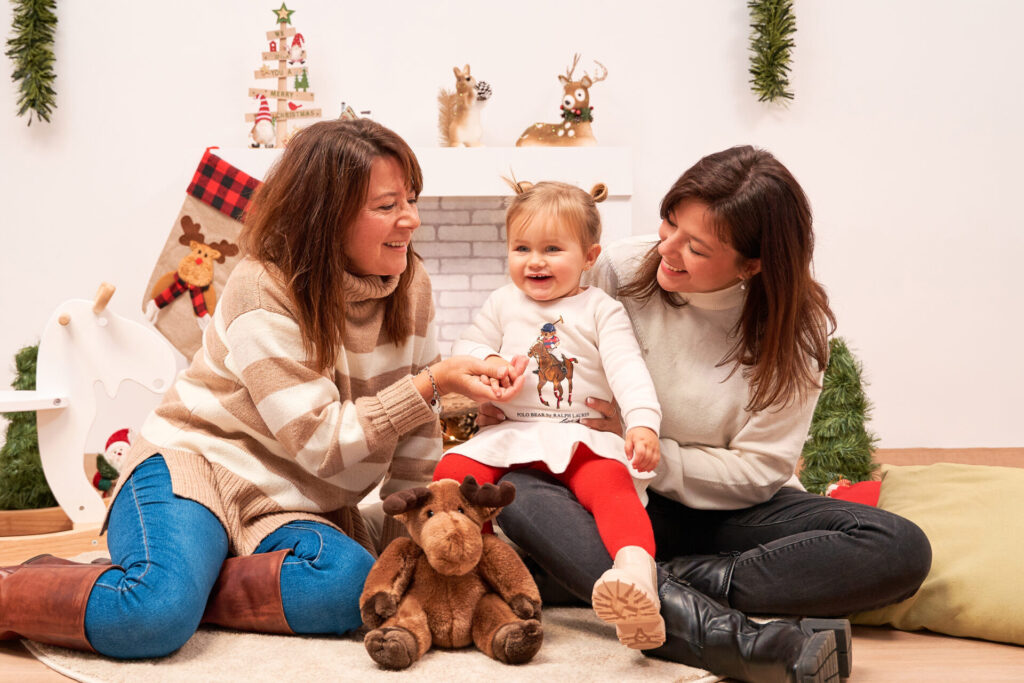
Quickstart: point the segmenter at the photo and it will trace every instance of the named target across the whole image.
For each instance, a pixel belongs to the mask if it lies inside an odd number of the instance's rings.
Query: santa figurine
[[[291,45],[288,51],[288,63],[293,64],[297,62],[300,64],[305,64],[306,53],[303,47],[304,43],[304,38],[301,33],[296,33],[292,40]]]
[[[130,447],[131,433],[126,427],[115,432],[107,440],[104,453],[98,454],[96,459],[97,471],[93,478],[93,483],[96,488],[101,491],[104,497],[109,496],[116,483],[120,471],[124,464]]]

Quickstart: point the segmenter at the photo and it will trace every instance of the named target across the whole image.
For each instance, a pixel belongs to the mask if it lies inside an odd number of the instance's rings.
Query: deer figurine
[[[567,69],[567,74],[557,76],[563,87],[563,95],[561,109],[562,123],[535,123],[526,129],[515,143],[517,147],[528,146],[593,146],[597,144],[592,132],[593,108],[590,104],[589,89],[592,85],[607,78],[608,71],[601,62],[594,61],[600,71],[596,77],[592,78],[585,72],[580,81],[573,80],[573,73],[581,57],[577,52],[574,56],[572,65]]]
[[[442,88],[438,95],[439,113],[439,131],[441,145],[447,147],[456,147],[465,146],[472,147],[481,146],[482,130],[480,119],[480,111],[491,96],[493,90],[485,81],[477,81],[470,73],[470,67],[467,63],[463,68],[453,67],[455,79],[455,92]]]
[[[201,232],[202,226],[185,215],[181,220],[183,234],[178,237],[179,243],[189,247],[189,253],[180,261],[176,270],[168,272],[158,279],[151,291],[151,298],[144,311],[147,320],[154,323],[160,310],[171,303],[182,294],[188,293],[199,325],[204,330],[216,306],[216,294],[213,288],[214,262],[223,263],[227,257],[238,253],[240,247],[228,241],[207,242]]]

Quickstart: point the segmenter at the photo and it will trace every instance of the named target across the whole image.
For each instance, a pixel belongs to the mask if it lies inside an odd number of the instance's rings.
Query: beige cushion
[[[877,625],[888,624],[903,630],[926,629],[952,635],[1024,644],[1024,516],[1021,503],[1024,492],[1024,469],[1003,467],[941,463],[927,466],[885,466],[878,507],[906,517],[920,526],[932,543],[933,559],[929,575],[915,595],[899,603],[853,616],[854,623]]]

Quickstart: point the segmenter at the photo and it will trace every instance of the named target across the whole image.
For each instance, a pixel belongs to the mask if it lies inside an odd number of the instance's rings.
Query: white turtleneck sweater
[[[695,509],[739,509],[766,501],[782,486],[802,488],[795,473],[821,388],[809,388],[802,400],[754,413],[746,411],[750,386],[740,369],[733,373],[733,364],[719,365],[735,342],[730,336],[741,312],[746,292],[738,285],[718,292],[683,295],[689,304],[673,309],[656,294],[645,303],[618,296],[618,290],[632,280],[641,259],[657,241],[652,235],[625,239],[606,248],[586,281],[600,287],[624,304],[655,386],[663,413],[660,432],[661,459],[648,488]]]

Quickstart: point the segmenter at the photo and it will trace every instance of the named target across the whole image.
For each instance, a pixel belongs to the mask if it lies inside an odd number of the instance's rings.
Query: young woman
[[[662,404],[661,460],[648,489],[647,513],[655,531],[662,611],[668,636],[664,646],[647,652],[740,679],[762,681],[825,680],[831,667],[850,673],[849,624],[842,619],[792,620],[760,627],[740,613],[840,616],[894,602],[915,592],[930,566],[930,545],[918,526],[884,511],[806,493],[794,475],[814,410],[827,357],[827,333],[835,322],[824,291],[811,274],[813,239],[811,212],[803,191],[788,170],[769,153],[750,147],[736,147],[703,158],[680,177],[663,199],[658,238],[633,239],[606,249],[589,280],[625,304]],[[535,470],[517,470],[503,477],[517,486],[517,500],[498,517],[501,528],[574,596],[585,600],[594,581],[612,564],[589,515],[560,483]],[[595,400],[588,403],[606,418],[588,421],[593,429],[620,430],[616,406]],[[501,419],[493,407],[486,410],[491,419]]]
[[[428,481],[441,454],[438,416],[440,392],[456,391],[490,401],[497,396],[479,377],[486,374],[507,385],[507,376],[470,357],[438,361],[429,279],[409,245],[419,220],[415,203],[423,183],[415,154],[397,134],[369,120],[319,122],[296,135],[253,198],[242,238],[249,256],[232,271],[198,353],[142,427],[122,474],[108,518],[111,565],[81,565],[46,556],[0,571],[0,638],[25,637],[120,658],[159,657],[180,648],[203,620],[235,628],[278,633],[344,633],[361,625],[358,599],[373,559],[370,540],[356,504],[383,479],[382,494]]]

